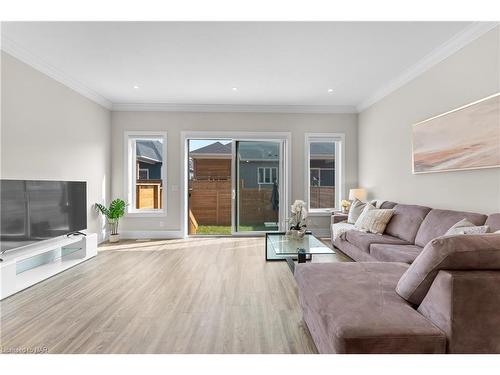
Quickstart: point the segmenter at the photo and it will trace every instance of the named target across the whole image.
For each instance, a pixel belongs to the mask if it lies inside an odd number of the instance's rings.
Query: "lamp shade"
[[[365,201],[367,197],[367,193],[365,189],[361,188],[356,188],[358,189],[350,189],[349,194],[349,200],[352,200],[357,199],[361,201]]]

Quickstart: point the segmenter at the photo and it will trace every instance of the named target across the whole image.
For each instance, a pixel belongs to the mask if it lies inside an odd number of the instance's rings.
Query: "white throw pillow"
[[[392,217],[394,213],[394,209],[378,209],[372,205],[368,203],[359,217],[355,224],[355,228],[360,230],[378,234],[383,234],[388,223]]]
[[[481,226],[477,226],[468,220],[464,218],[452,226],[445,234],[445,235],[468,234],[483,234],[488,232],[489,227],[486,225]]]
[[[350,230],[351,230],[355,229],[354,224],[352,224],[345,222],[339,222],[341,223],[332,224],[331,227],[331,234],[332,242],[338,238],[342,234]]]

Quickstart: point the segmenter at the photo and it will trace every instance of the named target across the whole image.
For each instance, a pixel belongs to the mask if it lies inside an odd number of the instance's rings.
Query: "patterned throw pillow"
[[[363,211],[367,204],[357,199],[355,199],[352,203],[349,210],[347,222],[351,224],[354,224],[357,220]]]
[[[394,209],[378,209],[372,205],[368,203],[364,209],[362,213],[357,220],[354,227],[360,230],[378,234],[382,234],[384,232],[387,225],[394,213]]]
[[[483,234],[488,232],[489,227],[486,225],[481,226],[477,226],[465,218],[453,225],[445,234],[445,235],[468,234]]]

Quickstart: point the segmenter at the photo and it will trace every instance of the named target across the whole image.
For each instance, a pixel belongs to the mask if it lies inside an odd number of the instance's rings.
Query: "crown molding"
[[[320,114],[345,113],[349,114],[361,112],[422,74],[437,64],[500,24],[499,22],[475,22],[419,61],[400,75],[381,87],[356,106],[342,105],[243,105],[221,104],[185,104],[163,103],[113,103],[98,93],[53,66],[43,61],[2,34],[1,43],[1,49],[14,57],[75,91],[83,96],[112,111],[153,111],[176,112],[239,112],[272,113],[316,113]]]
[[[365,110],[388,95],[395,91],[422,74],[437,64],[444,60],[475,40],[500,24],[499,22],[474,22],[474,23],[437,48],[429,54],[405,71],[400,75],[378,89],[361,102],[357,107],[357,112],[359,113]]]
[[[324,105],[243,105],[221,104],[183,104],[161,103],[114,103],[112,106],[112,111],[152,111],[175,112],[244,112],[267,113],[317,113],[321,114],[344,113],[348,114],[357,113],[356,106]]]
[[[87,98],[108,109],[111,109],[112,103],[104,97],[68,75],[51,65],[43,61],[39,58],[2,34],[1,41],[1,49],[5,52],[28,65],[66,86]]]

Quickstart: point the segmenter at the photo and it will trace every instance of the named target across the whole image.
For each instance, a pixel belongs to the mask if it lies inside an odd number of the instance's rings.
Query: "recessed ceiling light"
[[[329,92],[327,93],[332,93],[333,91],[332,87],[331,89],[330,87],[327,91]]]
[[[238,88],[237,87],[233,87],[232,90],[233,91],[238,91]]]
[[[133,88],[135,89],[139,89],[139,86],[138,85],[134,85]]]

